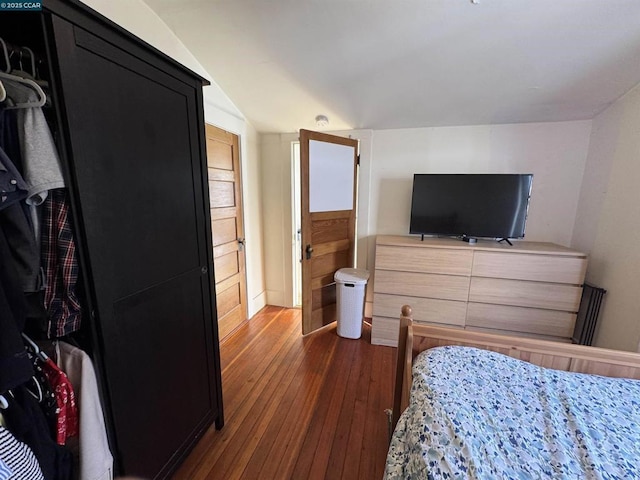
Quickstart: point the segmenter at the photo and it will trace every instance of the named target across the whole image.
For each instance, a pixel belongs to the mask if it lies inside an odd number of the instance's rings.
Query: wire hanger
[[[0,40],[0,44],[2,47],[2,55],[6,66],[4,71],[0,71],[0,81],[3,79],[27,85],[37,93],[39,99],[35,102],[29,102],[17,103],[5,107],[5,109],[15,109],[37,107],[41,107],[45,105],[46,101],[46,95],[40,86],[33,80],[10,74],[11,68],[7,45],[1,37]]]
[[[28,86],[34,90],[38,96],[38,100],[34,102],[29,102],[15,103],[12,105],[6,106],[5,109],[16,109],[38,107],[43,107],[46,103],[46,95],[40,86],[35,81],[25,78],[9,74],[4,72],[0,72],[0,81],[3,79],[23,84]]]
[[[33,50],[28,47],[22,46],[20,52],[20,62],[22,59],[22,55],[24,51],[28,54],[30,61],[31,70],[26,77],[31,79],[37,83],[40,86],[44,93],[45,99],[45,106],[51,106],[51,98],[48,92],[49,86],[49,82],[40,78],[38,68],[38,63],[42,61],[37,58]]]
[[[8,54],[8,52],[6,44],[2,38],[0,38],[0,42],[2,45],[2,49],[4,57],[3,60],[5,63],[7,73],[8,72],[10,68],[10,62]],[[0,101],[4,101],[6,99],[7,95],[6,90],[4,86],[0,80]]]
[[[42,388],[42,387],[34,375],[31,378],[31,382],[35,385],[37,393],[34,393],[30,388],[26,387],[27,392],[35,399],[41,404],[44,399],[44,394]]]
[[[32,340],[23,332],[22,336],[32,354],[39,360],[45,363],[53,364],[56,369],[57,365],[51,361],[47,354]],[[32,376],[30,380],[36,387],[36,393],[31,389],[28,383],[25,387],[28,393],[40,403],[42,403],[45,397],[43,389],[36,376]]]
[[[21,47],[20,54],[20,61],[22,57],[23,52],[27,52],[28,55],[30,60],[31,65],[31,69],[29,73],[30,74],[32,79],[36,80],[36,66],[35,55],[33,51],[29,48],[27,47]],[[21,66],[22,66],[22,62],[21,62]]]
[[[0,43],[2,46],[3,60],[5,63],[5,67],[3,71],[8,74],[11,70],[10,60],[7,46],[3,39],[0,36]]]
[[[49,358],[43,350],[41,350],[39,346],[24,333],[21,334],[23,338],[27,343],[33,354],[40,359],[46,362]]]
[[[9,54],[9,60],[11,65],[11,69],[8,73],[24,78],[33,79],[32,75],[27,71],[25,69],[23,65],[23,60],[24,52],[22,48],[18,51],[18,55],[17,68],[14,66],[16,61],[12,59],[15,53],[16,55],[16,50],[12,48]]]
[[[2,46],[2,52],[3,56],[2,60],[4,61],[5,67],[5,72],[10,72],[10,61],[6,44],[2,38],[0,38],[0,43]],[[6,90],[4,86],[0,80],[0,101],[4,101],[7,96]]]

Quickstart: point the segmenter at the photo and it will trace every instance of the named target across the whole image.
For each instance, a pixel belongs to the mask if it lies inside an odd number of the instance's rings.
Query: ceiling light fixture
[[[325,127],[329,124],[329,120],[327,116],[323,115],[317,115],[315,118],[316,126],[321,127]]]

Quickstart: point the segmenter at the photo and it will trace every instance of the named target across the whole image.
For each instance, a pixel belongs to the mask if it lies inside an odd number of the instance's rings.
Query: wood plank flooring
[[[362,338],[357,341],[336,336],[335,324],[305,337],[301,335],[301,310],[267,306],[222,343],[221,354],[225,425],[220,432],[211,426],[173,478],[177,480],[248,479],[381,479],[383,472],[388,442],[387,417],[384,411],[392,406],[392,386],[395,348],[370,345],[370,328],[365,325]]]

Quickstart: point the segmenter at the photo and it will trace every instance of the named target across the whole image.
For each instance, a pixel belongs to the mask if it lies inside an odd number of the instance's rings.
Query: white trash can
[[[342,337],[356,339],[361,337],[364,312],[365,289],[369,276],[369,272],[363,269],[343,268],[337,271],[334,276],[337,292],[337,334]]]

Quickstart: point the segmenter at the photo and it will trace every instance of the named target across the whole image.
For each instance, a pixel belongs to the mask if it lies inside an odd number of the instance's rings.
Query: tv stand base
[[[500,243],[504,241],[506,241],[506,242],[509,246],[513,246],[513,245],[508,238],[503,238],[498,240],[498,243]]]
[[[475,244],[477,243],[477,239],[473,237],[462,236],[462,240],[469,243],[470,244]]]

